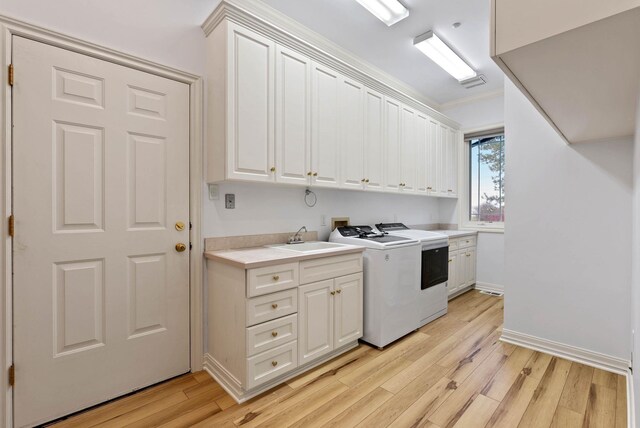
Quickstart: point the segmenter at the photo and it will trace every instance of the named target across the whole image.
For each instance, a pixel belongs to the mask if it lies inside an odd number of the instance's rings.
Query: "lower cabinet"
[[[299,320],[299,354],[298,359],[301,364],[314,360],[340,347],[356,340],[362,336],[363,322],[363,278],[361,273],[300,286],[298,290],[300,303],[298,312]]]
[[[449,239],[449,267],[448,292],[449,298],[453,296],[476,283],[476,236],[467,236],[460,238]]]
[[[208,291],[208,351],[205,356],[205,368],[238,402],[242,402],[306,370],[310,366],[332,358],[356,345],[363,332],[363,266],[362,253],[358,252],[246,269],[217,260],[207,260]]]

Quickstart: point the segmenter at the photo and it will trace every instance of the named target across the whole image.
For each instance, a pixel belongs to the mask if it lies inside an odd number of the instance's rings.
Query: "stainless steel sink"
[[[329,250],[339,248],[345,246],[342,244],[319,241],[316,242],[308,242],[296,244],[287,244],[269,245],[269,247],[275,248],[304,253],[311,252],[316,252],[325,250]]]

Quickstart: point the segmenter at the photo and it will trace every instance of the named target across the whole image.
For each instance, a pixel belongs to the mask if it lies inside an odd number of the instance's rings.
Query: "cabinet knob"
[[[330,293],[332,296],[335,295],[336,292],[335,291],[331,291]]]
[[[275,366],[273,367],[277,366],[278,362],[274,360],[271,364],[273,365],[271,366]]]
[[[336,290],[337,293],[340,294],[342,290],[340,289]]]
[[[271,305],[273,309],[277,309],[278,308],[278,304],[276,303],[274,303]]]
[[[451,189],[446,190],[449,192],[453,192],[453,190]]]
[[[452,259],[449,259],[448,262],[451,263],[452,261]]]
[[[270,170],[271,172],[275,172],[276,170],[276,168],[275,167],[271,167]]]
[[[317,177],[318,175],[317,171],[316,173],[315,171],[313,174],[314,177]]]
[[[365,181],[366,183],[370,183],[368,182],[371,180],[367,179]]]
[[[470,254],[468,253],[465,255],[468,257],[470,257]]]
[[[427,190],[432,190],[432,187],[427,187]]]
[[[363,179],[361,179],[361,182],[364,183],[366,181],[363,177]]]
[[[270,334],[274,337],[277,337],[278,333],[277,331],[274,331]]]
[[[280,279],[279,275],[274,275],[273,278],[274,281],[278,281]]]
[[[310,170],[307,174],[307,176],[312,176],[312,172]]]

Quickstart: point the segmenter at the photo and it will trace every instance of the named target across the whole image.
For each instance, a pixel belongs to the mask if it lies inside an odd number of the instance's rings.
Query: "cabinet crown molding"
[[[222,0],[201,26],[207,37],[225,19],[234,22],[269,38],[275,42],[307,56],[315,61],[332,69],[384,95],[389,96],[457,130],[460,129],[460,124],[438,111],[440,105],[424,96],[409,86],[371,65],[318,34],[269,6],[257,0]]]

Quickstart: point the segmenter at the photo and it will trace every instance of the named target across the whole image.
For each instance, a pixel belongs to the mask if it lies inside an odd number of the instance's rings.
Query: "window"
[[[505,163],[504,148],[505,138],[503,128],[479,132],[465,135],[465,145],[467,156],[467,164],[466,171],[468,175],[466,182],[468,191],[465,192],[462,211],[464,216],[462,223],[467,227],[482,229],[499,229],[503,228],[505,216],[504,169]]]

